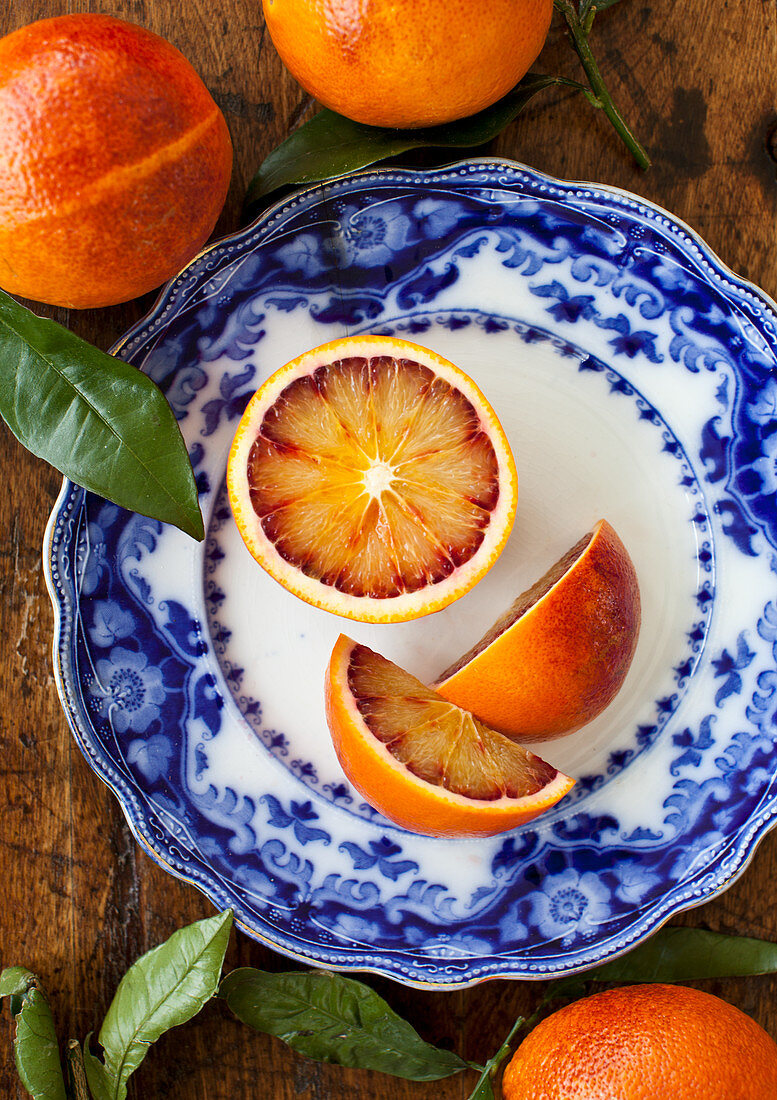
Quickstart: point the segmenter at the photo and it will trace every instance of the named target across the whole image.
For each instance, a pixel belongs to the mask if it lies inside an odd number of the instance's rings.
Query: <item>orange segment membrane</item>
[[[290,383],[267,411],[249,454],[247,469],[251,504],[280,556],[307,574],[350,595],[389,598],[441,581],[478,551],[499,496],[498,463],[494,448],[472,404],[465,395],[416,361],[379,356],[342,358]]]
[[[558,771],[519,745],[481,723],[469,713],[446,701],[411,675],[365,646],[355,645],[348,670],[348,683],[362,718],[372,734],[385,745],[390,754],[416,776],[432,784],[469,798],[492,801],[505,797],[518,798],[533,794],[554,780]]]

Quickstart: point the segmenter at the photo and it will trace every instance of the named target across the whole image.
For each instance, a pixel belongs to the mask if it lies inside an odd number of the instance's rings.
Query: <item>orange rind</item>
[[[377,623],[402,622],[440,610],[472,588],[496,561],[510,533],[517,505],[517,475],[509,444],[494,412],[476,385],[459,369],[429,349],[392,337],[362,336],[335,341],[305,353],[275,372],[253,396],[240,422],[228,457],[227,482],[232,511],[243,541],[257,562],[290,592],[314,606],[348,618]]]
[[[491,835],[523,825],[557,803],[571,788],[575,780],[444,699],[407,672],[368,648],[341,634],[333,650],[326,675],[325,690],[326,714],[333,743],[345,775],[368,803],[393,822],[410,831],[436,837],[471,837]]]
[[[565,735],[589,723],[611,703],[624,681],[636,649],[641,619],[641,602],[636,572],[626,548],[610,524],[602,520],[552,567],[538,582],[518,597],[504,617],[467,653],[441,676],[434,689],[448,700],[476,714],[483,721],[515,739],[537,742]]]
[[[739,1009],[712,994],[684,986],[655,983],[612,989],[577,1001],[557,1011],[538,1024],[523,1041],[505,1070],[501,1089],[504,1100],[645,1100],[770,1100],[777,1096],[777,1045],[767,1032]]]
[[[543,47],[551,22],[554,0],[401,0],[262,0],[266,26],[281,59],[300,84],[323,105],[355,121],[374,126],[404,128],[433,126],[474,114],[507,94],[525,75]]]

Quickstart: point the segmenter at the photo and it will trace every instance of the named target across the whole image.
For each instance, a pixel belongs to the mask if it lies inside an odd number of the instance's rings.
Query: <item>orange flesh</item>
[[[446,701],[411,675],[365,646],[354,645],[348,672],[348,684],[363,720],[375,737],[383,743],[391,755],[415,775],[431,784],[470,798],[490,801],[504,797],[519,798],[533,794],[557,778],[557,770],[516,743],[486,726],[469,713]]]
[[[475,555],[482,542],[499,495],[497,456],[472,404],[460,391],[413,360],[379,356],[344,358],[289,383],[266,413],[247,460],[251,504],[279,554],[307,575],[350,595],[390,598],[439,582]]]

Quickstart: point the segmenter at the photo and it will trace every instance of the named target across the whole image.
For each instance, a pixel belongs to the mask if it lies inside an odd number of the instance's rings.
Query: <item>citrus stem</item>
[[[511,1051],[511,1042],[517,1031],[527,1022],[524,1017],[519,1016],[498,1051],[486,1064],[470,1096],[469,1100],[477,1096],[479,1090],[487,1078],[493,1083],[500,1067]]]
[[[597,10],[595,3],[587,10],[582,22],[572,0],[555,0],[556,7],[565,18],[572,43],[588,79],[593,95],[588,97],[593,106],[604,111],[616,131],[632,154],[638,166],[644,170],[650,167],[651,161],[645,149],[636,138],[615,105],[606,86],[590,47],[589,36]]]
[[[84,1064],[82,1049],[77,1040],[70,1039],[68,1043],[67,1054],[71,1089],[73,1100],[90,1100],[91,1094],[88,1087]]]

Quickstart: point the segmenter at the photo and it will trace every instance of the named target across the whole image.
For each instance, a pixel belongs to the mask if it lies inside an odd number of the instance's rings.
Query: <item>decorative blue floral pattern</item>
[[[777,568],[777,345],[774,308],[759,291],[733,276],[696,238],[661,211],[623,193],[560,183],[503,162],[474,162],[438,172],[379,171],[304,192],[194,262],[118,350],[124,359],[142,365],[166,391],[186,434],[210,528],[201,562],[202,603],[172,574],[163,592],[147,568],[175,537],[160,524],[122,511],[66,483],[49,526],[47,566],[57,617],[57,670],[65,711],[88,761],[116,791],[139,840],[149,852],[282,950],[324,965],[373,970],[414,983],[455,986],[492,976],[539,977],[590,966],[640,940],[674,912],[714,895],[739,871],[777,811],[774,747],[777,705],[777,605],[754,597],[759,576],[768,594]],[[316,325],[324,338],[345,330],[397,331],[412,338],[436,326],[516,333],[526,344],[544,341],[607,381],[612,399],[651,425],[696,510],[697,606],[667,692],[626,743],[614,747],[605,772],[580,779],[575,797],[515,834],[462,844],[414,839],[362,809],[338,776],[322,774],[297,753],[286,734],[264,723],[262,703],[241,689],[246,671],[229,658],[231,625],[219,617],[226,596],[218,581],[220,533],[230,516],[220,495],[225,445],[258,377],[257,355],[278,320]],[[218,772],[233,710],[258,734],[252,747],[267,764],[266,788],[259,794]],[[524,292],[522,317],[467,300],[471,264],[487,264]],[[692,380],[697,401],[670,429],[646,395],[657,377],[682,377]],[[650,814],[624,797],[637,756],[656,789]],[[693,704],[685,689],[698,681]]]
[[[146,779],[152,783],[166,774],[173,756],[173,748],[169,739],[161,734],[155,734],[146,740],[134,740],[129,743],[127,753],[127,761],[131,764],[136,764]]]
[[[160,669],[149,665],[147,655],[115,645],[107,658],[96,661],[97,677],[91,688],[92,694],[97,703],[97,711],[104,717],[110,717],[114,729],[120,734],[130,729],[139,733],[145,733],[151,724],[160,717],[160,705],[166,697]]]
[[[611,891],[597,874],[590,872],[580,873],[570,867],[556,875],[549,875],[544,879],[542,892],[538,892],[532,899],[530,905],[530,919],[540,936],[547,941],[560,939],[563,946],[568,946],[579,938],[588,939],[596,933],[598,926],[609,919]]]

